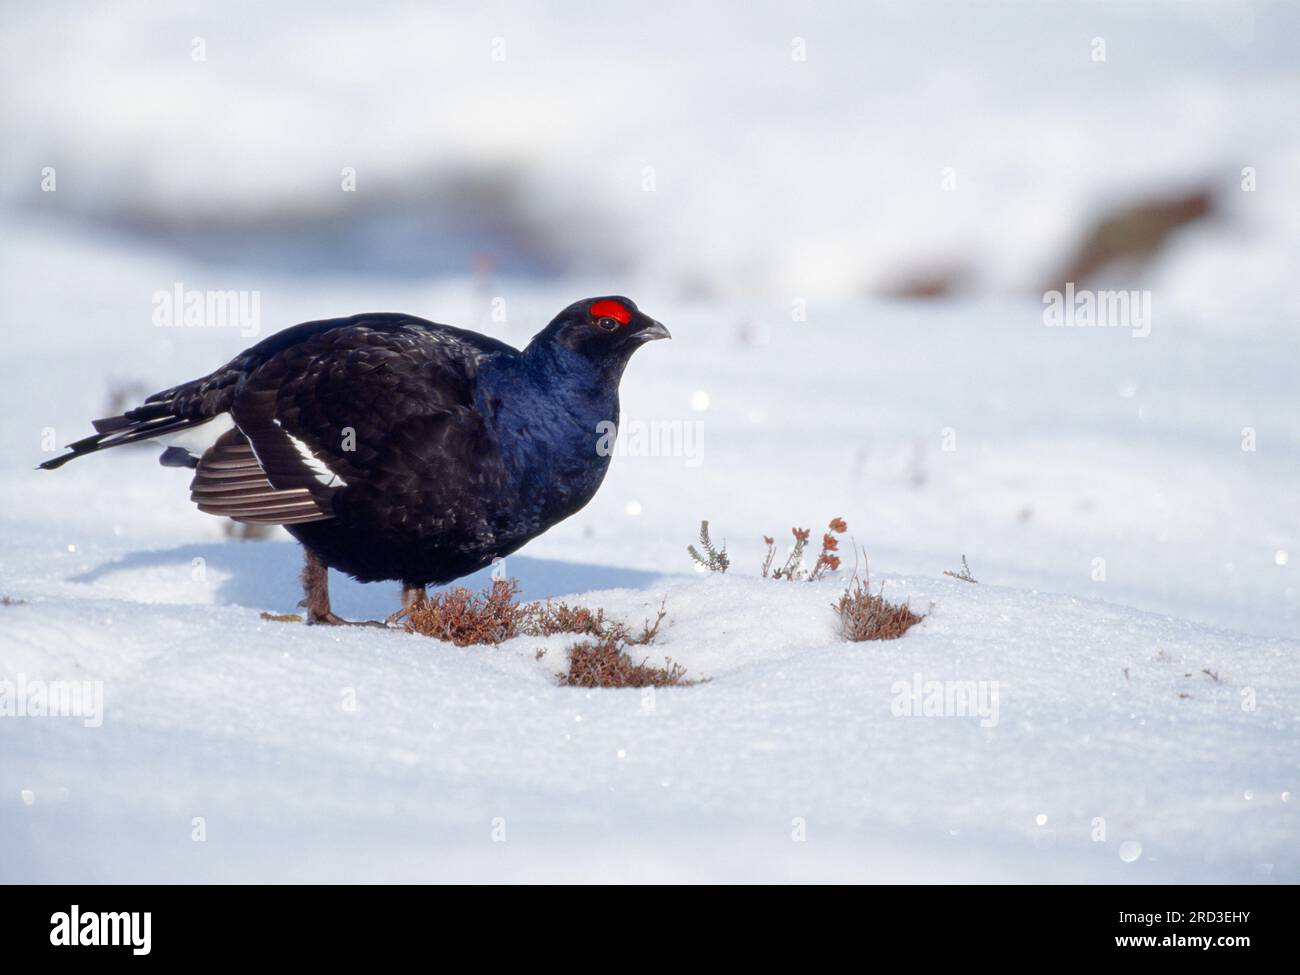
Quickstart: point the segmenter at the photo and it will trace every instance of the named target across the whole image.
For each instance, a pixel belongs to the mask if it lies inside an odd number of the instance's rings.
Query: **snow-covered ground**
[[[559,689],[553,679],[564,641],[522,638],[500,648],[458,649],[405,633],[319,629],[262,621],[258,612],[294,610],[299,551],[288,539],[242,544],[187,503],[187,473],[158,467],[150,450],[118,450],[51,473],[32,471],[46,426],[67,441],[104,410],[106,376],[138,378],[152,389],[205,369],[245,343],[235,330],[158,330],[148,323],[107,325],[160,270],[154,257],[114,255],[32,232],[0,260],[13,321],[40,322],[39,305],[75,273],[78,289],[58,295],[59,319],[12,331],[10,381],[0,394],[9,462],[0,481],[4,544],[0,591],[27,603],[0,608],[0,663],[10,679],[102,682],[103,726],[71,718],[1,718],[0,808],[6,880],[546,879],[1213,880],[1295,879],[1300,695],[1294,563],[1276,554],[1296,546],[1296,451],[1285,348],[1264,329],[1254,344],[1224,341],[1191,320],[1168,323],[1148,337],[1046,329],[1035,306],[843,304],[806,323],[761,323],[744,331],[717,305],[648,308],[671,324],[675,340],[637,353],[624,384],[627,421],[669,423],[668,456],[619,456],[595,502],[506,563],[531,598],[575,594],[635,623],[665,601],[669,620],[656,648],[709,683],[654,693]],[[841,514],[890,594],[930,613],[900,642],[853,645],[836,639],[831,605],[843,582],[778,584],[756,578],[764,532],[784,536],[792,523],[816,529]],[[384,294],[365,282],[308,289],[287,279],[264,288],[277,322],[381,305],[473,321],[471,287]],[[985,708],[972,716],[900,717],[899,688],[918,681],[975,681]],[[694,574],[684,550],[703,516],[728,540],[735,567],[726,578]],[[381,616],[395,606],[395,587],[338,582],[337,607],[356,616]],[[521,289],[504,334],[521,340],[565,296]],[[980,585],[944,578],[966,553]],[[1242,453],[1239,426],[1259,428],[1259,451]],[[956,429],[956,450],[944,451],[943,427]],[[1093,558],[1105,558],[1105,581],[1093,581]]]
[[[1300,881],[1300,433],[1297,429],[1297,83],[1284,5],[997,5],[914,9],[745,4],[746,18],[711,14],[684,33],[673,17],[618,16],[645,27],[629,54],[602,42],[607,24],[522,3],[471,16],[397,4],[376,11],[359,35],[354,11],[321,11],[309,29],[230,7],[39,8],[6,15],[0,110],[13,149],[1,166],[0,594],[23,602],[0,606],[0,680],[102,691],[96,718],[0,716],[0,881],[479,880]],[[653,692],[558,688],[565,640],[522,638],[497,648],[458,648],[400,632],[309,628],[260,618],[296,609],[299,551],[289,538],[236,542],[187,502],[188,472],[160,468],[151,449],[111,451],[49,474],[31,468],[108,412],[113,389],[155,390],[212,369],[253,340],[234,327],[157,328],[151,296],[175,286],[258,291],[261,335],[300,321],[370,310],[402,310],[524,342],[560,308],[584,294],[628,293],[675,335],[636,354],[623,384],[625,447],[592,505],[506,561],[529,599],[564,595],[637,623],[664,604],[668,615],[651,659],[670,657],[707,684]],[[521,164],[534,220],[553,223],[580,201],[604,216],[565,253],[563,274],[372,275],[340,258],[304,274],[302,239],[236,261],[194,246],[254,214],[335,206],[341,164],[370,180],[406,189],[445,166]],[[1219,221],[1186,231],[1131,285],[1152,291],[1151,330],[1048,328],[1032,285],[1118,190],[1164,191],[1209,176],[1225,201]],[[759,580],[763,536],[822,526],[841,515],[889,595],[929,615],[898,642],[843,643],[831,609],[848,573],[811,585]],[[868,283],[953,250],[987,261],[974,295],[925,303],[862,297]],[[334,579],[336,610],[356,618],[394,609],[397,588]],[[684,549],[706,517],[734,560],[727,576],[696,574]],[[907,716],[908,701],[959,686],[975,692],[975,713]],[[179,214],[191,237],[151,231],[143,214]],[[417,238],[377,234],[371,257],[392,255]],[[596,260],[613,227],[628,263]],[[952,197],[931,186],[948,164],[961,174]],[[944,577],[966,554],[979,585]],[[1239,171],[1258,167],[1259,192],[1236,192]],[[38,193],[43,165],[57,166],[58,193]],[[1098,33],[1110,40],[1106,64],[1085,59]],[[790,63],[792,37],[808,39],[809,61]],[[189,59],[194,36],[207,38],[209,60]]]
[[[945,581],[891,578],[886,592],[934,608],[923,626],[896,643],[853,645],[836,640],[827,607],[836,586],[782,586],[740,577],[651,581],[587,597],[636,620],[666,599],[671,619],[658,649],[713,681],[684,690],[560,690],[534,652],[549,641],[521,638],[499,648],[454,648],[402,633],[326,632],[259,620],[253,605],[144,604],[102,592],[94,582],[69,611],[52,599],[6,610],[6,662],[30,673],[104,681],[104,726],[93,730],[72,719],[9,720],[3,772],[6,880],[475,880],[514,879],[1017,881],[1287,880],[1296,877],[1295,804],[1282,798],[1295,785],[1295,643],[1238,635],[1070,597]],[[896,717],[897,682],[909,685],[920,680],[997,681],[972,717]],[[267,599],[287,603],[295,558],[288,546],[265,545],[230,556],[225,566],[264,581]],[[545,590],[551,564],[521,558],[522,577]],[[176,573],[188,573],[189,552],[172,552]],[[202,817],[206,841],[192,840],[195,817]],[[1257,693],[1256,710],[1241,707],[1246,688]]]

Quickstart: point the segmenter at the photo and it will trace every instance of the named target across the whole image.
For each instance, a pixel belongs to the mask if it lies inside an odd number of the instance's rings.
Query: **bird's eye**
[[[615,331],[619,326],[619,322],[614,318],[606,316],[600,318],[596,321],[596,325],[600,328],[606,331]]]

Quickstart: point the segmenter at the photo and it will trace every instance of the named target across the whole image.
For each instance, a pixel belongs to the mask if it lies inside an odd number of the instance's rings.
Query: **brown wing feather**
[[[247,439],[237,427],[224,433],[201,457],[191,486],[191,499],[206,513],[228,517],[241,522],[260,524],[296,524],[324,520],[333,517],[306,488],[277,489],[272,485]]]

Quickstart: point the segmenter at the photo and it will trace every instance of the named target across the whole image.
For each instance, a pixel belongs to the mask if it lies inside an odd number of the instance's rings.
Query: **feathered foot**
[[[304,598],[299,605],[306,609],[306,625],[349,625],[383,627],[387,624],[377,621],[352,621],[343,619],[331,611],[328,584],[328,567],[309,549],[304,546],[305,562],[301,577],[304,589]]]

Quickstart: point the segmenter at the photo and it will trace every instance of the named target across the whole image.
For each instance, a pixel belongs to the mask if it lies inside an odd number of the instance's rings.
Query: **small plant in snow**
[[[667,613],[662,606],[653,622],[647,619],[638,633],[625,624],[606,622],[603,612],[569,608],[563,604],[553,608],[548,603],[536,613],[534,622],[530,624],[538,633],[571,632],[587,634],[596,639],[577,642],[566,649],[569,669],[558,678],[561,686],[595,688],[690,686],[700,682],[686,678],[686,669],[668,659],[664,667],[648,666],[644,657],[639,663],[633,660],[627,647],[652,644]],[[546,651],[538,651],[539,660]]]
[[[841,632],[846,640],[857,642],[875,640],[895,639],[901,636],[914,625],[922,621],[924,615],[913,613],[907,601],[900,605],[888,603],[883,596],[883,584],[879,592],[872,593],[868,575],[859,578],[855,572],[846,591],[833,607],[839,616]]]
[[[639,633],[635,633],[628,624],[607,620],[602,609],[592,610],[582,607],[571,607],[564,603],[552,604],[548,599],[545,603],[535,602],[523,606],[525,621],[521,629],[526,635],[549,636],[558,633],[569,633],[613,640],[623,644],[642,645],[652,643],[657,636],[660,626],[668,614],[662,603],[654,621],[646,620]]]
[[[838,539],[834,536],[847,532],[847,525],[843,518],[832,518],[828,526],[829,531],[823,534],[822,547],[817,560],[809,577],[810,581],[820,578],[828,571],[837,571],[840,565],[840,558],[834,554],[838,549]]]
[[[978,583],[978,580],[972,574],[967,562],[966,556],[962,554],[962,568],[960,572],[956,572],[952,570],[945,570],[944,575],[970,583]]]
[[[840,565],[840,558],[835,554],[838,549],[838,540],[835,536],[847,532],[847,523],[838,517],[831,520],[828,526],[829,531],[824,533],[820,552],[811,570],[804,570],[804,554],[811,534],[809,529],[791,528],[795,540],[789,556],[781,567],[772,569],[775,557],[775,543],[772,537],[764,536],[767,552],[760,571],[764,578],[783,579],[790,581],[805,579],[812,581],[822,578],[827,571],[836,571]]]
[[[520,590],[516,580],[494,580],[480,595],[462,587],[434,594],[411,611],[406,620],[406,629],[462,646],[499,643],[517,636],[548,636],[563,632],[591,638],[572,644],[566,651],[569,661],[568,670],[558,678],[561,686],[600,687],[690,686],[701,681],[686,679],[686,669],[668,660],[666,667],[648,667],[644,658],[638,664],[628,653],[626,648],[654,643],[667,610],[661,605],[653,621],[647,619],[639,630],[620,622],[607,619],[603,610],[546,601],[520,603],[515,598]],[[535,656],[539,659],[546,653],[540,649]]]
[[[599,641],[575,644],[568,650],[570,663],[568,671],[559,677],[560,686],[592,688],[691,686],[700,681],[686,679],[686,669],[668,659],[666,667],[648,667],[644,659],[637,664],[616,640],[606,638]]]
[[[572,607],[565,603],[552,604],[549,598],[544,604],[532,603],[528,611],[529,621],[528,628],[530,635],[550,636],[556,633],[569,633],[602,636],[606,634],[608,626],[602,609],[591,610],[585,607]]]
[[[494,580],[480,596],[463,586],[430,595],[426,600],[411,609],[405,624],[407,630],[451,642],[458,646],[477,644],[496,644],[521,634],[530,607],[516,602],[519,586],[515,579]]]
[[[730,561],[727,555],[725,542],[720,550],[716,548],[709,535],[709,524],[708,520],[703,520],[700,527],[699,542],[704,551],[704,555],[693,545],[688,545],[687,550],[694,561],[708,571],[714,572],[725,573],[730,566]]]

